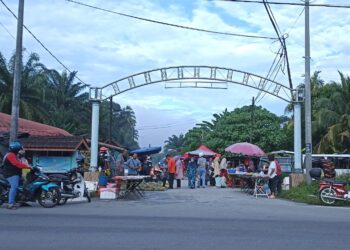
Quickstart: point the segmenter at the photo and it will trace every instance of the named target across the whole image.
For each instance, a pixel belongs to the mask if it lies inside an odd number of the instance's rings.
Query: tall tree
[[[173,135],[166,140],[165,143],[164,150],[166,153],[173,152],[181,152],[183,149],[184,143],[184,139],[185,139],[183,134],[178,135],[180,136]]]
[[[22,67],[21,78],[20,110],[20,117],[29,119],[42,120],[46,115],[45,108],[42,101],[42,95],[41,90],[45,85],[45,78],[42,72],[42,66],[38,55],[34,53],[31,53],[28,58],[26,63],[24,63]],[[11,113],[13,82],[15,54],[12,57],[8,63],[0,51],[0,112]]]
[[[321,153],[331,153],[350,152],[350,77],[345,75],[339,71],[340,79],[340,83],[333,82],[327,86],[327,92],[330,97],[324,96],[316,101],[316,105],[317,109],[315,113],[315,122],[320,129],[319,131],[326,130],[316,147],[316,151]]]
[[[50,117],[45,121],[51,125],[62,128],[74,134],[84,134],[87,132],[88,126],[81,126],[84,124],[90,124],[90,107],[88,99],[88,94],[85,90],[87,86],[79,82],[75,82],[76,71],[69,73],[65,70],[60,73],[56,70],[52,70],[45,69],[48,84],[45,89],[45,99]]]
[[[225,112],[220,115],[214,115],[214,119],[210,124],[202,122],[188,132],[185,136],[184,149],[188,151],[192,150],[203,144],[219,152],[224,152],[225,147],[238,142],[249,141],[251,135],[253,135],[253,141],[267,152],[278,149],[290,149],[289,147],[290,143],[286,143],[290,140],[285,133],[285,128],[289,117],[279,117],[272,113],[261,107],[256,107],[254,114],[255,114],[255,119],[254,130],[252,134],[250,123],[251,125],[251,111],[250,106],[244,106],[243,108],[238,108],[231,112]]]

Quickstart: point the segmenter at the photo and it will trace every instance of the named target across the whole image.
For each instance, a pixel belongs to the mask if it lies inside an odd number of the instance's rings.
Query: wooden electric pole
[[[24,0],[19,0],[18,14],[17,23],[17,31],[16,44],[15,67],[14,72],[13,91],[12,104],[11,117],[10,140],[12,142],[17,140],[18,130],[19,107],[20,101],[21,78],[22,64],[22,51],[23,29],[23,22],[24,4]]]

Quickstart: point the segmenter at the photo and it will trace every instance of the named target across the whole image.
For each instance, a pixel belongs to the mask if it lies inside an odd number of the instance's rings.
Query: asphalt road
[[[191,190],[185,188],[180,190],[170,190],[163,192],[149,192],[144,199],[135,199],[123,201],[102,201],[94,198],[92,203],[80,202],[69,203],[64,206],[51,209],[42,208],[37,205],[30,207],[23,207],[15,211],[0,208],[0,249],[135,249],[212,249],[216,250],[227,249],[325,249],[330,250],[350,248],[350,207],[332,207],[310,206],[277,199],[275,200],[260,198],[256,199],[237,190],[211,188]]]

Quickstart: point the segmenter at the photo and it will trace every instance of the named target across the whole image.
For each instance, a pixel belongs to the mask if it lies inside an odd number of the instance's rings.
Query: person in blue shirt
[[[135,152],[135,154],[133,154],[132,158],[128,159],[125,165],[128,169],[128,175],[138,175],[138,173],[141,169],[141,163],[139,159],[138,160],[138,156]]]

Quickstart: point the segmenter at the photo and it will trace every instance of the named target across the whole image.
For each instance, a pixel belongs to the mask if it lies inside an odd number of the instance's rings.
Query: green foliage
[[[61,128],[75,135],[89,135],[91,130],[91,106],[87,92],[87,88],[84,84],[75,81],[76,71],[69,73],[65,71],[59,72],[53,69],[48,69],[41,63],[38,54],[31,53],[22,67],[21,82],[20,117]],[[126,147],[131,148],[137,148],[138,131],[135,129],[136,123],[135,115],[132,109],[128,106],[123,108],[117,103],[112,103],[112,112],[110,112],[110,102],[103,102],[101,105],[100,118],[100,140],[117,142]],[[0,52],[0,112],[11,113],[12,99],[14,64],[14,57],[13,55],[8,63]],[[110,114],[112,114],[111,137],[109,134]]]
[[[217,151],[222,153],[226,147],[234,143],[243,142],[249,142],[251,137],[253,143],[259,146],[267,152],[283,148],[284,149],[291,149],[288,147],[290,139],[285,132],[286,123],[288,119],[287,117],[279,117],[272,113],[261,107],[254,107],[254,122],[252,122],[252,114],[251,106],[243,106],[245,107],[235,109],[234,111],[230,112],[226,110],[222,113],[213,115],[214,119],[210,123],[204,121],[188,132],[185,136],[184,151],[189,151],[194,149],[203,144]]]
[[[22,65],[21,82],[20,109],[20,116],[29,119],[43,119],[45,116],[45,106],[42,105],[41,89],[45,86],[45,78],[42,72],[42,65],[39,61],[39,56],[33,52],[29,56],[26,63]],[[0,111],[6,113],[11,113],[12,101],[13,78],[14,70],[14,54],[8,63],[0,52]]]
[[[185,142],[184,139],[185,139],[183,134],[178,135],[180,136],[173,135],[170,137],[165,141],[164,152],[167,153],[178,153],[182,151],[183,150],[184,142]]]
[[[316,110],[314,116],[315,123],[319,129],[319,133],[321,136],[316,146],[316,151],[320,153],[350,153],[350,76],[345,76],[339,71],[340,79],[341,79],[340,83],[333,82],[326,87],[328,88],[323,91],[326,92],[316,102]]]
[[[324,205],[321,201],[319,197],[319,182],[315,180],[310,184],[310,185],[305,182],[302,183],[298,186],[282,192],[278,197],[298,202],[300,202],[312,205]],[[350,203],[345,201],[339,201],[335,204],[341,206],[350,206]],[[349,175],[343,175],[336,178],[338,180],[344,180],[349,181]]]

